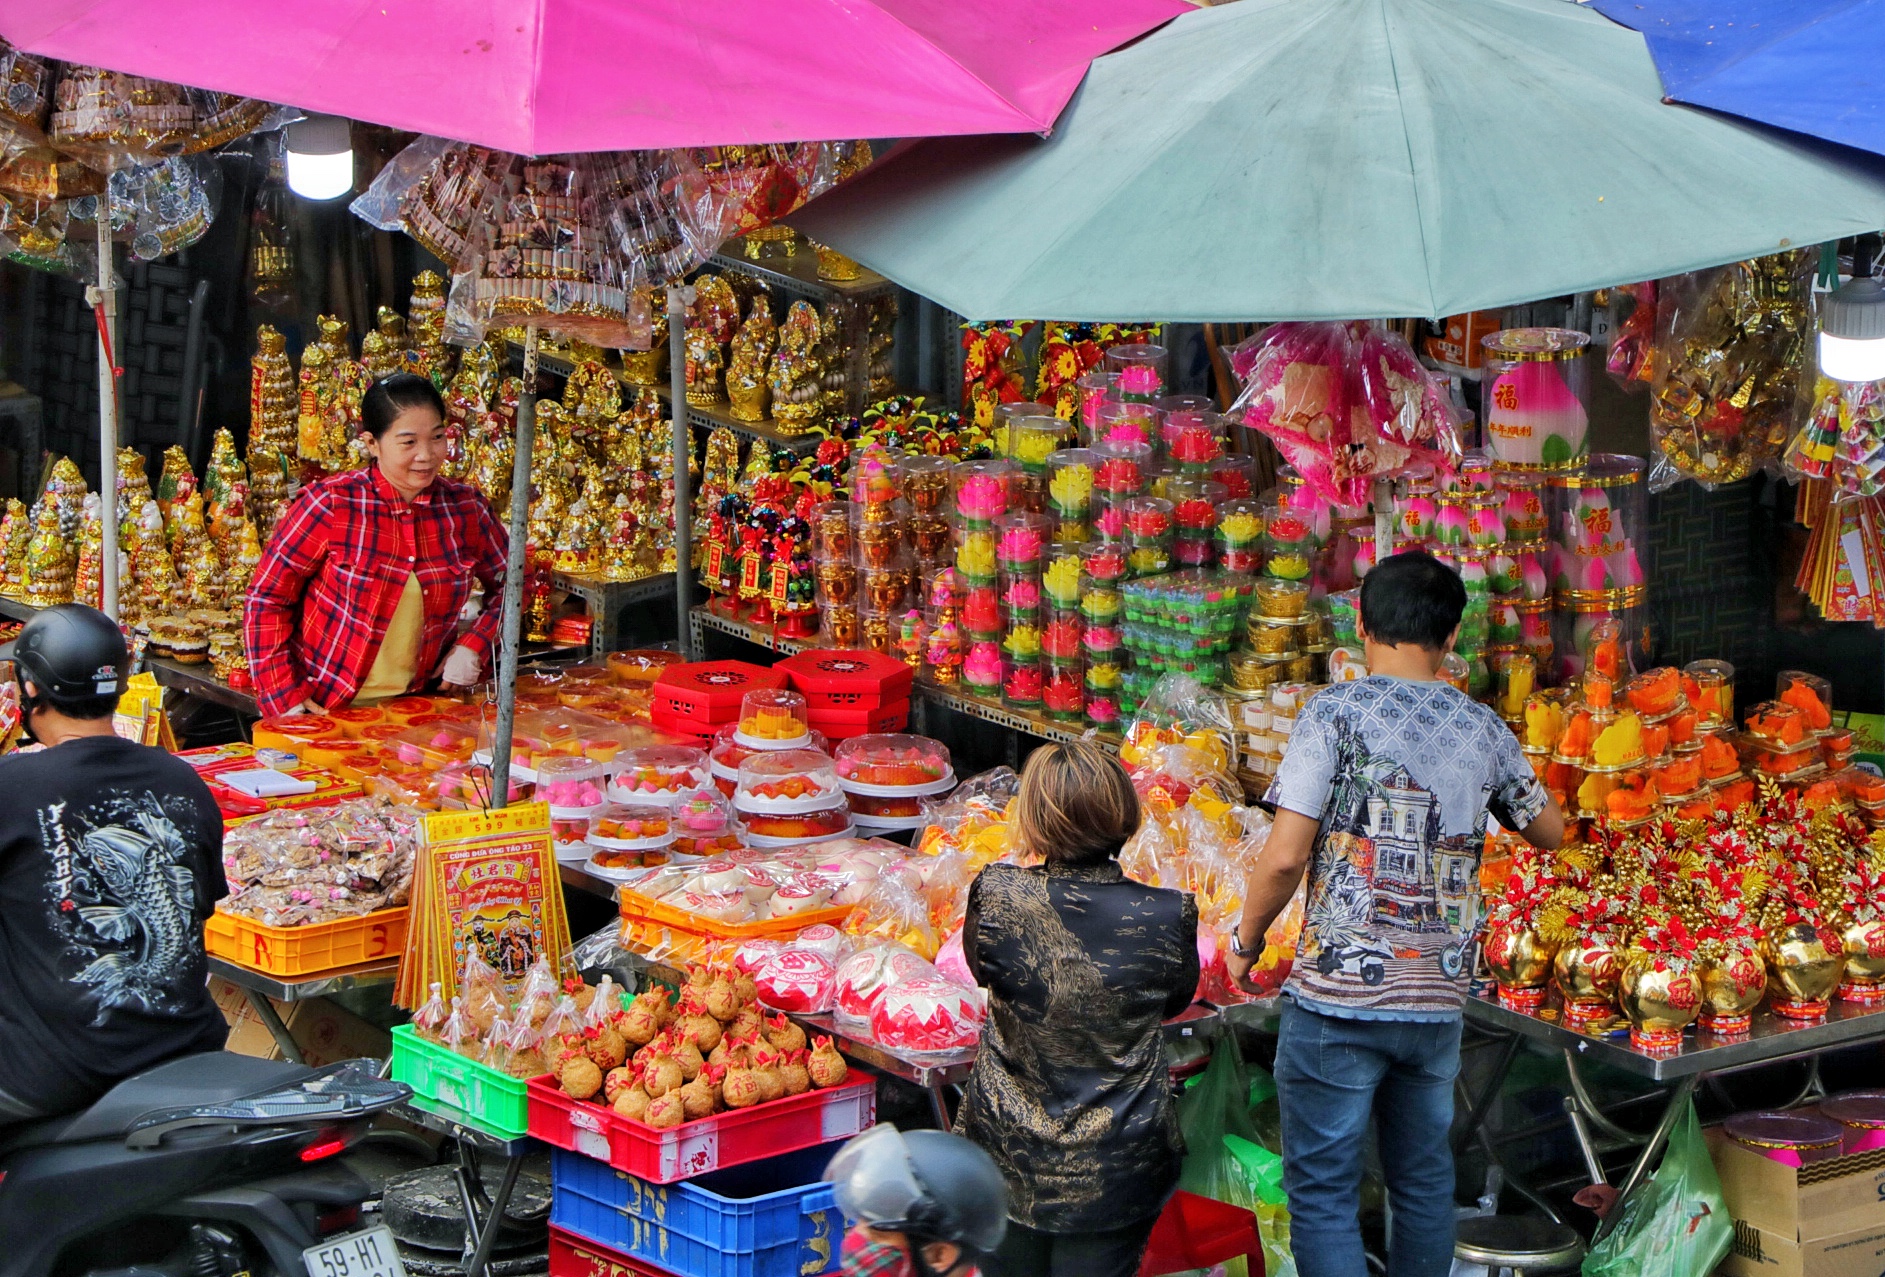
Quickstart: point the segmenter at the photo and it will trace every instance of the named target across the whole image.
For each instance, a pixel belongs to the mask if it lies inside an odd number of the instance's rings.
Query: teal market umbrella
[[[803,232],[968,318],[1213,321],[1439,316],[1671,274],[1885,226],[1885,162],[1662,101],[1662,86],[1641,35],[1565,0],[1242,0],[1186,14],[1135,44],[1097,60],[1049,138],[969,137],[916,142],[858,179],[815,200],[789,220]]]

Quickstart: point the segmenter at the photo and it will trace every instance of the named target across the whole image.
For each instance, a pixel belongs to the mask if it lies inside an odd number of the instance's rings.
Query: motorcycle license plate
[[[303,1251],[304,1265],[309,1277],[407,1277],[390,1229],[383,1226],[330,1239]]]

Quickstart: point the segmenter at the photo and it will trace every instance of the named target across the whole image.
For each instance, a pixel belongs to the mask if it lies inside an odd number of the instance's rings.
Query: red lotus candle
[[[1058,611],[1051,614],[1042,629],[1042,650],[1048,657],[1062,659],[1079,657],[1082,651],[1082,642],[1085,626],[1078,611]]]
[[[1101,440],[1093,450],[1101,457],[1095,472],[1095,486],[1099,492],[1116,496],[1133,496],[1145,491],[1146,475],[1153,455],[1150,444],[1131,440]]]
[[[1126,523],[1129,536],[1143,540],[1158,540],[1169,536],[1172,530],[1172,503],[1158,497],[1136,497],[1126,504]]]
[[[1045,677],[1042,695],[1044,709],[1050,717],[1060,720],[1077,720],[1085,714],[1084,668],[1079,662],[1050,660]]]

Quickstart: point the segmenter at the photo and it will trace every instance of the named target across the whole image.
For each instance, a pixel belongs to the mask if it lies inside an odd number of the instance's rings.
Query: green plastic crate
[[[419,1036],[410,1024],[393,1028],[392,1078],[411,1086],[418,1096],[436,1101],[468,1115],[471,1124],[493,1135],[508,1138],[522,1137],[527,1131],[526,1080],[513,1077]]]

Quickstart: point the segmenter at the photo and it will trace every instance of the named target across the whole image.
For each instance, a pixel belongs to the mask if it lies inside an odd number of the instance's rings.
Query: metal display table
[[[305,1063],[299,1048],[271,1000],[292,1003],[369,985],[389,983],[397,978],[398,959],[382,960],[302,977],[285,977],[255,971],[213,955],[207,959],[208,972],[239,988],[288,1061],[298,1064]]]
[[[1455,1151],[1469,1139],[1477,1139],[1490,1159],[1500,1162],[1484,1121],[1522,1042],[1529,1040],[1560,1052],[1572,1090],[1563,1102],[1594,1180],[1603,1178],[1589,1139],[1590,1127],[1624,1146],[1641,1147],[1619,1191],[1618,1203],[1599,1225],[1593,1240],[1602,1238],[1622,1217],[1622,1203],[1644,1182],[1698,1086],[1709,1076],[1802,1059],[1810,1061],[1806,1080],[1798,1095],[1775,1101],[1770,1107],[1785,1108],[1821,1090],[1816,1056],[1829,1049],[1885,1041],[1885,1009],[1859,1007],[1836,1001],[1824,1021],[1790,1021],[1763,1007],[1756,1011],[1749,1034],[1719,1038],[1699,1028],[1684,1035],[1680,1049],[1663,1055],[1632,1047],[1625,1030],[1594,1035],[1563,1026],[1555,995],[1536,1013],[1500,1006],[1491,991],[1465,999],[1465,1020],[1488,1042],[1499,1047],[1499,1058],[1477,1095],[1469,1097],[1465,1120],[1455,1135]],[[1586,1086],[1581,1069],[1591,1060],[1669,1088],[1663,1109],[1650,1133],[1644,1134],[1621,1128],[1604,1113]],[[1514,1186],[1540,1206],[1545,1203],[1513,1180]]]
[[[618,582],[584,575],[556,572],[552,575],[555,587],[585,602],[591,619],[591,651],[598,656],[624,647],[621,619],[624,610],[634,604],[674,598],[677,577],[673,572],[658,573],[627,582]]]
[[[479,1128],[466,1113],[442,1102],[415,1096],[393,1112],[412,1124],[453,1139],[459,1159],[454,1171],[465,1216],[464,1277],[482,1277],[518,1178],[525,1155],[539,1145],[529,1136],[503,1137]],[[480,1161],[487,1154],[505,1159],[496,1195],[486,1195]]]

